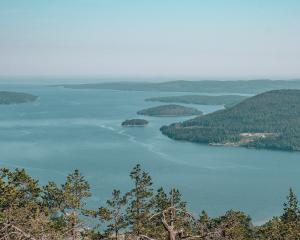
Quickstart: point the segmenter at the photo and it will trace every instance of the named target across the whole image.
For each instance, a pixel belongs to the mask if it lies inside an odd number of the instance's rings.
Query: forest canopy
[[[297,197],[291,188],[283,205],[282,215],[272,218],[261,226],[254,226],[249,215],[239,211],[229,210],[224,215],[216,217],[210,217],[204,210],[200,213],[193,213],[189,211],[188,205],[177,188],[172,188],[167,191],[162,187],[154,190],[152,179],[148,172],[144,171],[139,164],[132,169],[129,175],[133,183],[133,188],[123,193],[117,189],[112,190],[111,198],[103,205],[99,205],[99,209],[88,209],[87,200],[92,196],[89,183],[79,170],[75,170],[67,176],[63,185],[51,181],[42,186],[23,169],[8,170],[4,168],[0,170],[0,240],[27,240],[78,239],[95,240],[99,239],[158,240],[190,240],[194,239],[215,240],[282,240],[299,239],[300,231],[300,217]],[[98,223],[95,227],[90,221]]]
[[[174,139],[216,145],[244,146],[249,147],[296,151],[300,151],[300,90],[274,90],[257,95],[247,99],[240,103],[228,109],[222,110],[179,123],[175,123],[161,128],[162,133]]]

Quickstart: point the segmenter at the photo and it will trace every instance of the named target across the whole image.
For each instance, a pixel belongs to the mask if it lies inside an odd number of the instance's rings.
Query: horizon
[[[207,78],[196,78],[198,77],[182,79],[174,77],[133,77],[101,76],[0,76],[0,84],[21,84],[44,85],[69,84],[82,84],[121,83],[161,83],[182,81],[193,82],[213,81],[218,82],[226,82],[255,81],[300,81],[300,78],[290,79],[272,79],[246,78],[243,79],[237,78],[230,79],[226,78]]]

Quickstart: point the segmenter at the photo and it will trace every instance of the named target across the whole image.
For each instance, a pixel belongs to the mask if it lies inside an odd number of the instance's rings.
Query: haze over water
[[[83,172],[91,184],[93,192],[93,197],[89,202],[90,207],[97,207],[109,197],[113,188],[119,188],[126,192],[131,186],[129,173],[135,164],[140,163],[144,169],[150,172],[156,187],[163,186],[167,188],[176,187],[183,193],[183,197],[188,203],[191,210],[196,214],[205,209],[211,216],[219,215],[230,209],[242,210],[251,215],[255,223],[260,223],[274,215],[280,214],[284,197],[287,193],[289,187],[293,187],[297,193],[300,189],[300,153],[249,149],[230,147],[216,147],[170,140],[161,134],[159,128],[163,125],[187,119],[174,117],[164,118],[144,117],[150,122],[149,126],[142,128],[124,128],[120,125],[123,120],[137,117],[136,112],[141,109],[160,104],[143,101],[149,97],[174,95],[174,93],[100,90],[78,90],[55,87],[28,85],[1,85],[2,90],[22,91],[39,96],[38,102],[30,104],[0,106],[1,111],[0,118],[0,155],[1,167],[20,168],[25,168],[43,184],[50,180],[61,182],[65,179],[66,175],[76,168]],[[221,106],[209,106],[191,105],[207,113],[223,108]]]

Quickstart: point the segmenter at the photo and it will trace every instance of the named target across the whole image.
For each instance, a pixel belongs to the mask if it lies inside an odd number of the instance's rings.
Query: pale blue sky
[[[104,0],[0,0],[0,75],[41,75],[60,76],[64,75],[79,76],[119,76],[215,79],[233,79],[270,78],[277,79],[300,78],[300,0],[294,0]]]

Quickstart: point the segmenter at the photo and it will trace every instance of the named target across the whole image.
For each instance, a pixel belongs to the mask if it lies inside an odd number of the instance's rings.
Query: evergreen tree
[[[115,239],[118,240],[120,231],[123,229],[125,229],[127,225],[126,218],[124,211],[124,208],[127,202],[127,196],[122,196],[120,191],[118,190],[113,190],[112,197],[111,199],[106,202],[107,203],[107,207],[103,207],[99,209],[99,213],[100,219],[108,222],[108,224],[105,232],[107,236],[112,236],[110,235],[114,234]]]
[[[66,208],[70,211],[69,213],[69,217],[71,225],[71,230],[72,228],[71,235],[72,239],[75,240],[77,235],[77,224],[79,223],[78,214],[83,213],[85,209],[84,208],[86,204],[85,199],[91,196],[89,184],[77,169],[73,173],[68,175],[67,178],[66,182],[62,187],[64,196],[64,200],[66,204]]]
[[[52,221],[52,228],[58,231],[62,232],[67,231],[69,226],[68,221],[69,219],[67,215],[67,204],[65,200],[65,196],[62,187],[53,182],[48,182],[48,184],[47,185],[43,187],[43,195],[42,193],[43,204],[49,211]]]
[[[284,209],[283,207],[284,212],[282,216],[281,215],[281,219],[284,223],[295,222],[298,220],[299,214],[298,202],[297,198],[292,189],[291,187],[289,190],[289,195],[287,196],[287,200],[284,204]]]
[[[186,223],[185,220],[187,219],[183,216],[186,209],[186,204],[181,198],[181,193],[176,189],[172,188],[168,195],[167,195],[162,187],[157,190],[156,194],[152,197],[152,204],[155,218],[149,223],[149,227],[151,227],[151,231],[149,235],[150,236],[157,239],[161,239],[165,238],[169,235],[166,231],[164,226],[161,221],[161,216],[164,211],[165,220],[173,227],[178,229],[180,228],[184,228]],[[181,210],[182,214],[177,215]],[[167,210],[170,208],[175,208],[171,210]]]
[[[204,236],[206,235],[213,230],[212,222],[207,213],[208,212],[202,211],[199,217],[198,222],[198,228],[199,234]]]
[[[151,207],[151,198],[153,194],[152,185],[152,181],[150,175],[146,172],[142,170],[139,164],[133,168],[130,174],[131,179],[134,181],[134,188],[128,193],[129,199],[129,205],[127,209],[127,220],[131,230],[133,234],[138,235],[145,234],[147,227],[147,222],[150,215]]]
[[[75,170],[73,173],[68,175],[66,181],[62,186],[58,186],[53,182],[49,182],[43,189],[43,203],[50,211],[53,222],[53,227],[58,230],[62,232],[66,232],[71,234],[71,239],[76,239],[78,235],[79,215],[86,212],[85,206],[86,204],[85,199],[91,196],[90,187],[88,183],[78,170]]]
[[[57,186],[57,184],[53,182],[48,182],[48,184],[47,185],[43,187],[43,197],[42,195],[43,200],[43,204],[56,213],[58,211],[64,214],[67,206],[64,198],[64,192],[62,188],[62,187]]]
[[[20,170],[11,171],[8,169],[0,169],[0,233],[1,239],[29,239],[30,236],[39,236],[41,235],[54,237],[55,234],[49,226],[51,221],[48,216],[48,212],[46,208],[42,207],[41,200],[41,190],[37,181],[29,176],[24,169]]]

